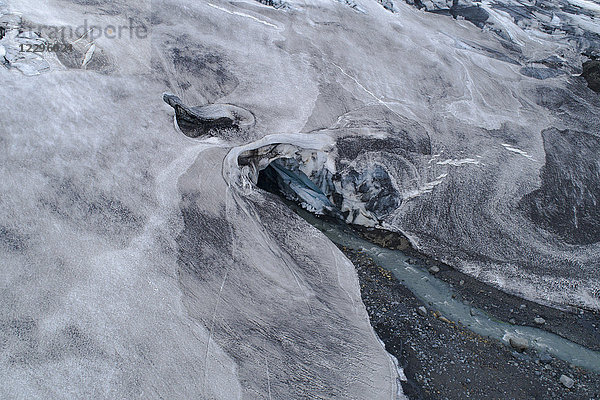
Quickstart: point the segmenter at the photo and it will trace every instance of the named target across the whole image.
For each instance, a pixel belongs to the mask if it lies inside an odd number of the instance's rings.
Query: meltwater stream
[[[408,263],[409,256],[398,250],[391,250],[380,247],[359,237],[346,226],[340,223],[318,218],[310,213],[296,206],[297,213],[322,232],[333,242],[339,245],[363,251],[381,266],[390,271],[419,299],[439,312],[448,319],[459,322],[477,334],[499,340],[508,344],[508,337],[512,335],[528,339],[531,347],[541,351],[545,351],[563,360],[588,370],[600,373],[600,352],[591,350],[552,333],[532,327],[513,325],[494,319],[481,310],[468,306],[457,300],[452,298],[452,290],[448,284],[428,274],[427,268]]]
[[[273,163],[259,174],[258,186],[270,191],[281,194],[287,199],[286,203],[308,222],[324,233],[331,241],[339,245],[363,251],[382,267],[390,271],[418,298],[451,320],[459,322],[477,334],[499,340],[509,345],[509,340],[511,336],[529,339],[529,346],[539,351],[545,351],[563,360],[596,373],[600,373],[600,352],[594,351],[552,333],[533,327],[512,325],[493,318],[483,311],[452,298],[452,289],[447,283],[432,276],[425,267],[407,263],[410,257],[399,250],[392,250],[380,247],[359,237],[345,224],[332,218],[318,218],[303,208],[323,214],[333,206],[324,194],[304,173],[299,170],[297,162],[280,160]],[[299,207],[298,203],[302,204],[304,208]]]

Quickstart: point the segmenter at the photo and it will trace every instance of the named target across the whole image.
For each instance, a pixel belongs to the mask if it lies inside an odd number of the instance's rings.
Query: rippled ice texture
[[[366,151],[356,163],[357,169],[384,165],[401,200],[382,223],[407,233],[419,247],[495,284],[549,302],[597,307],[598,232],[581,233],[577,224],[595,225],[597,170],[597,98],[574,74],[581,58],[562,36],[521,30],[505,12],[493,16],[511,40],[462,20],[429,14],[399,2],[393,14],[374,1],[339,2],[330,0],[290,1],[278,9],[252,1],[184,1],[3,0],[2,18],[19,13],[24,22],[47,27],[128,25],[152,27],[148,38],[81,38],[71,54],[43,54],[44,68],[34,58],[26,76],[18,69],[0,67],[0,203],[0,377],[1,398],[318,398],[391,399],[398,395],[396,368],[370,328],[352,265],[331,243],[275,200],[251,188],[241,190],[225,183],[223,161],[230,149],[276,132],[298,142],[298,133],[319,130],[337,141],[347,138],[338,158],[349,157],[357,147]],[[232,140],[192,140],[175,131],[171,108],[162,102],[162,92],[174,93],[191,106],[220,102],[241,106],[256,115],[256,129]],[[553,56],[561,58],[563,74],[540,81],[521,68]],[[13,29],[0,43],[10,56],[21,39]],[[368,153],[374,148],[385,148],[388,140],[403,144],[397,151]]]

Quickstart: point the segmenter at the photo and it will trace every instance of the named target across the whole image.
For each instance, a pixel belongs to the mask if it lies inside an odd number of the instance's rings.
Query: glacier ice
[[[404,232],[419,249],[505,290],[559,306],[600,307],[596,231],[581,235],[577,228],[596,219],[597,177],[583,173],[597,164],[598,101],[579,75],[583,54],[598,51],[592,8],[579,14],[566,10],[525,12],[510,1],[480,4],[489,16],[482,29],[470,22],[424,11],[400,2],[311,0],[262,3],[252,0],[102,2],[74,0],[0,0],[0,22],[11,28],[1,41],[11,68],[0,66],[0,200],[1,312],[0,397],[37,398],[301,398],[307,394],[323,398],[396,399],[398,371],[369,325],[352,264],[325,237],[255,185],[258,172],[276,159],[292,158],[323,194],[341,194],[328,200],[346,214],[347,221]],[[128,24],[149,27],[148,38],[81,37],[72,53],[25,56],[15,53],[19,25],[25,21],[41,27],[76,27],[86,21],[103,26]],[[191,138],[177,132],[172,108],[161,100],[164,92],[174,93],[186,105],[232,104],[253,114],[254,126],[241,134]],[[552,205],[568,205],[575,212],[553,211]],[[554,68],[561,74],[522,68]],[[559,194],[553,182],[564,182]],[[440,10],[450,4],[436,1]]]

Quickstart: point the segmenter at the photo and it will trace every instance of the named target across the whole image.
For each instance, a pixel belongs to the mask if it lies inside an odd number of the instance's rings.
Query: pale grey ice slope
[[[1,42],[16,68],[0,68],[0,166],[2,174],[0,194],[0,398],[318,398],[391,399],[398,395],[398,372],[369,325],[353,266],[324,236],[253,186],[257,170],[276,157],[298,157],[308,174],[335,193],[353,222],[377,224],[406,233],[419,247],[484,280],[542,302],[598,307],[598,234],[580,235],[569,213],[556,225],[553,211],[571,207],[594,225],[598,176],[588,173],[597,166],[598,98],[575,74],[583,58],[567,34],[520,28],[506,11],[489,10],[498,32],[398,3],[390,13],[376,1],[291,0],[278,9],[252,1],[162,1],[10,0],[1,11],[14,26]],[[135,24],[152,27],[146,39],[81,39],[73,53],[17,59],[19,18],[22,22],[55,27],[89,24],[124,24],[133,16]],[[172,109],[161,100],[164,92],[174,93],[190,106],[226,102],[250,111],[256,118],[255,128],[217,138],[190,139],[174,127]],[[558,57],[558,73],[542,81],[536,68],[548,69],[546,59]],[[577,136],[584,151],[570,148],[569,134]],[[566,188],[556,195],[556,181]],[[363,182],[366,196],[356,194]]]

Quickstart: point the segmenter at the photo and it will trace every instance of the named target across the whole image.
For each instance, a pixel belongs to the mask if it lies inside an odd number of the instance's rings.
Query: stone
[[[575,382],[574,381],[573,379],[563,374],[563,375],[560,376],[560,381],[565,387],[569,388],[569,389],[573,387]]]
[[[531,357],[529,357],[526,353],[522,353],[517,351],[514,351],[511,353],[514,358],[521,361],[525,361],[529,362],[531,361]]]
[[[539,325],[543,325],[545,323],[545,319],[540,317],[536,317],[535,319],[534,317],[534,322]]]
[[[514,318],[510,318],[509,321],[510,324],[515,325],[516,325],[516,320]]]
[[[553,359],[553,357],[549,354],[550,353],[544,352],[540,354],[539,357],[540,362],[546,364],[550,363]]]
[[[431,274],[435,274],[439,272],[440,272],[440,271],[439,267],[435,266],[433,266],[428,269],[428,270]]]
[[[417,308],[417,313],[422,316],[427,316],[427,309],[423,306],[421,306]]]
[[[462,286],[466,283],[465,282],[464,280],[460,280],[459,284]]]
[[[509,342],[512,347],[518,351],[522,352],[523,351],[529,348],[529,343],[528,339],[522,337],[516,336],[511,336],[513,335],[509,336]]]

